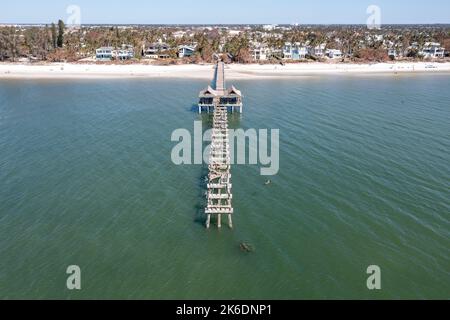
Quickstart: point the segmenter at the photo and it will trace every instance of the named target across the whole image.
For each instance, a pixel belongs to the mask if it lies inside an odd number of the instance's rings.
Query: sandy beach
[[[41,79],[78,78],[82,79],[93,78],[179,78],[206,79],[211,79],[214,65],[182,65],[164,66],[137,64],[123,65],[54,63],[41,65],[25,64],[0,63],[0,79]],[[294,77],[324,75],[347,75],[384,74],[415,73],[425,73],[450,72],[450,63],[422,62],[397,62],[396,63],[354,64],[308,63],[278,65],[265,65],[251,64],[247,65],[237,64],[227,65],[227,79],[251,79],[281,77]]]

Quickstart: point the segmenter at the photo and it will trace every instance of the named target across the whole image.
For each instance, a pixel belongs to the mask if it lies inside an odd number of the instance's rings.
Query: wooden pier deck
[[[217,65],[216,70],[215,89],[219,94],[224,95],[225,95],[226,88],[225,83],[225,65],[223,62],[219,62]]]
[[[200,92],[199,111],[201,113],[206,108],[209,114],[213,110],[213,124],[211,148],[209,159],[209,169],[207,189],[207,204],[205,210],[207,217],[206,227],[210,228],[212,215],[217,216],[217,226],[221,229],[222,223],[222,216],[227,214],[229,227],[233,227],[232,216],[234,212],[232,204],[231,162],[228,123],[228,111],[234,112],[237,108],[242,114],[242,93],[233,86],[227,90],[225,82],[225,66],[223,62],[218,62],[215,69],[214,88],[209,87]]]

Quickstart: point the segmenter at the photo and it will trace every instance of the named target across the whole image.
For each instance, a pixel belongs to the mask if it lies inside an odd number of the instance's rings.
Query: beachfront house
[[[308,51],[309,55],[317,57],[322,57],[326,54],[325,53],[326,44],[323,44],[313,47],[312,46],[308,48]]]
[[[257,42],[252,42],[251,44],[251,48],[250,52],[252,56],[253,61],[259,62],[260,61],[265,61],[269,59],[271,55],[272,51],[270,49],[266,44]]]
[[[443,58],[445,55],[445,48],[442,47],[440,43],[434,42],[426,42],[423,48],[419,51],[419,55],[424,57],[425,58]]]
[[[160,41],[159,42],[153,43],[143,49],[143,54],[144,58],[155,59],[165,59],[170,57],[169,53],[168,53],[170,49],[171,49],[169,45]]]
[[[135,55],[134,48],[132,45],[127,45],[123,44],[121,48],[113,51],[113,57],[118,60],[126,60],[133,59]]]
[[[194,55],[196,50],[196,46],[194,45],[182,45],[178,47],[178,56],[179,58],[190,57]]]
[[[286,60],[296,60],[305,59],[308,52],[306,47],[303,46],[299,43],[295,43],[293,44],[289,42],[286,42],[283,48],[283,59]]]
[[[256,47],[251,50],[252,58],[255,61],[266,61],[268,58],[267,49],[268,51],[267,47],[263,46],[259,46],[261,47]]]
[[[341,50],[337,49],[327,49],[326,52],[326,56],[331,59],[341,59],[343,56],[343,54]]]
[[[103,47],[96,49],[96,60],[101,61],[108,61],[112,60],[113,56],[113,51],[115,50],[111,47]]]

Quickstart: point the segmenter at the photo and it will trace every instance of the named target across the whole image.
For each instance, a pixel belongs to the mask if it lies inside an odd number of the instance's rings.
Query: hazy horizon
[[[193,23],[189,24],[177,23],[85,23],[80,26],[172,26],[176,27],[185,26],[260,26],[269,25],[271,24],[249,23],[228,23],[230,24],[222,23]],[[382,28],[388,26],[450,26],[450,23],[393,23],[391,24],[385,24],[381,26]],[[57,20],[48,22],[25,23],[0,22],[0,25],[16,25],[31,26],[48,25],[55,22],[56,24]],[[298,24],[298,26],[365,26],[365,24],[353,24],[349,23],[347,24],[343,23],[339,24],[338,23],[322,24],[317,23],[317,24],[312,23],[308,24]],[[273,25],[280,26],[293,26],[293,24],[283,23]]]

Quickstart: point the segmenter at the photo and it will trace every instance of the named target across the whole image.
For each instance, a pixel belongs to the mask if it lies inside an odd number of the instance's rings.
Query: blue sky
[[[269,24],[273,23],[280,24],[300,23],[305,24],[365,24],[368,16],[366,12],[367,7],[372,4],[378,5],[381,9],[382,24],[401,23],[450,23],[450,0],[368,0],[257,0],[210,0],[167,0],[129,0],[125,1],[107,0],[10,0],[1,2],[0,9],[0,23],[47,23],[62,18],[66,20],[67,16],[66,9],[69,5],[75,4],[81,8],[81,23],[116,23],[131,24],[135,23],[150,24],[231,24],[248,23]]]

